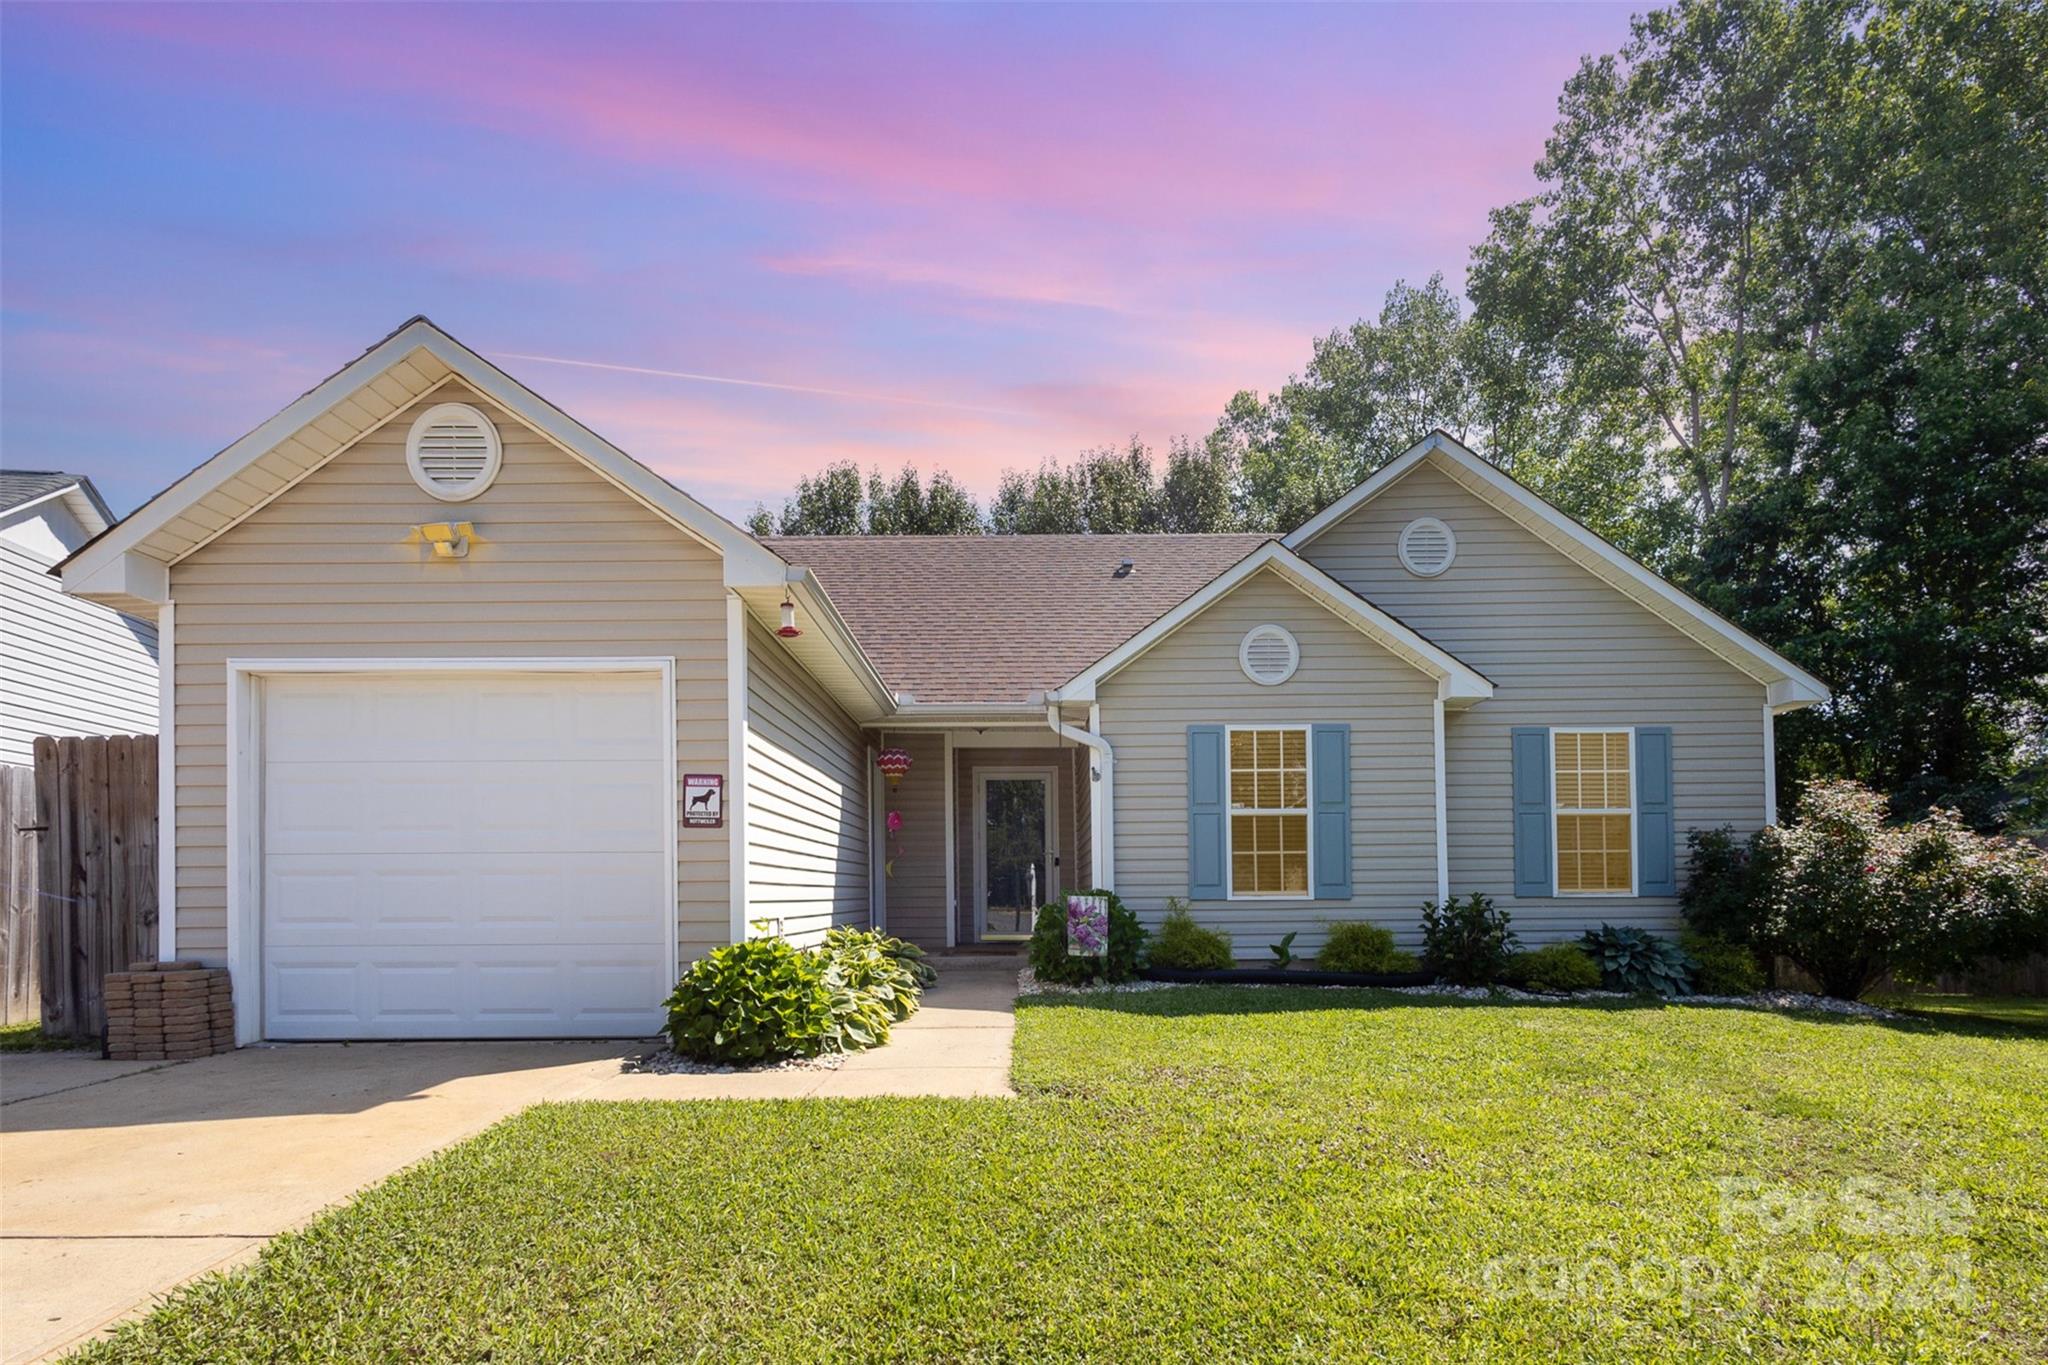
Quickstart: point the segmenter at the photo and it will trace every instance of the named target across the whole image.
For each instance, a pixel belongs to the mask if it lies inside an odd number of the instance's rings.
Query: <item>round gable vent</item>
[[[407,462],[413,478],[423,490],[440,500],[456,502],[474,499],[489,487],[501,467],[502,451],[498,431],[484,414],[467,404],[447,403],[431,407],[413,423],[407,439]]]
[[[1299,649],[1295,638],[1286,630],[1278,625],[1266,624],[1254,628],[1244,636],[1240,646],[1239,657],[1241,668],[1251,680],[1262,685],[1273,686],[1283,683],[1293,676],[1299,664]]]
[[[1450,528],[1442,521],[1433,517],[1423,517],[1410,522],[1399,535],[1398,552],[1401,563],[1412,574],[1426,577],[1439,575],[1451,566],[1456,556],[1456,539]]]

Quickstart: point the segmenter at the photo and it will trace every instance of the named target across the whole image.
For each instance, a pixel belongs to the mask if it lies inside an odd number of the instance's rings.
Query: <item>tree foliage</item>
[[[885,480],[878,469],[864,475],[853,461],[843,461],[828,466],[817,475],[800,478],[795,493],[784,504],[778,518],[759,505],[748,518],[748,529],[755,535],[809,536],[836,535],[976,535],[983,530],[981,512],[973,496],[948,472],[936,471],[926,484],[913,466],[905,465],[894,478]]]

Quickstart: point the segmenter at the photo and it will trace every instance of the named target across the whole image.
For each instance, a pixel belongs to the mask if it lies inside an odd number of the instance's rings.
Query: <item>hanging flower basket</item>
[[[902,778],[910,769],[912,762],[911,756],[904,750],[892,747],[881,751],[877,758],[877,765],[886,777],[891,788],[898,786]]]

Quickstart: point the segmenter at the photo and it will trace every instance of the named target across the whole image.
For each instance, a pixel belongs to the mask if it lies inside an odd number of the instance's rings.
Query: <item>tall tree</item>
[[[784,504],[778,519],[758,505],[747,521],[755,535],[944,535],[977,534],[983,529],[980,511],[971,494],[949,474],[940,470],[925,484],[915,468],[907,465],[888,480],[876,468],[864,476],[851,460],[828,465],[820,474],[799,478],[795,493]]]
[[[1800,341],[1787,366],[1782,416],[1766,428],[1772,483],[1709,527],[1699,587],[1745,620],[1778,631],[1838,685],[1839,702],[1784,749],[1790,775],[1846,770],[1915,802],[1954,801],[1985,825],[2011,817],[2015,800],[2041,799],[2014,780],[2043,757],[2039,718],[2048,699],[2048,384],[2048,80],[2048,13],[2035,4],[1898,1],[1859,24],[1854,69],[1811,114],[1825,135],[1782,236],[1802,242],[1810,290],[1788,319]]]
[[[1234,492],[1236,469],[1229,452],[1195,445],[1185,437],[1176,437],[1171,444],[1161,486],[1160,505],[1161,530],[1177,533],[1229,532],[1238,529]]]
[[[1777,324],[1787,296],[1811,283],[1788,266],[1779,232],[1785,207],[1820,148],[1815,114],[1853,57],[1855,0],[1809,0],[1684,4],[1638,17],[1620,55],[1586,59],[1562,92],[1559,122],[1536,169],[1543,192],[1492,214],[1492,234],[1475,250],[1469,286],[1480,326],[1523,354],[1525,370],[1547,374],[1567,407],[1602,412],[1606,443],[1680,489],[1697,527],[1728,507],[1760,456],[1760,427],[1782,396],[1782,368],[1790,339]]]

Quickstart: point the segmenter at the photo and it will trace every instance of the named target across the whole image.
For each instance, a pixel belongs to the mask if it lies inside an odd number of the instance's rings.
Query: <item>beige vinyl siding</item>
[[[1763,819],[1763,687],[1554,550],[1424,463],[1304,547],[1303,556],[1493,680],[1495,697],[1446,719],[1451,888],[1454,894],[1483,890],[1511,908],[1518,931],[1531,943],[1565,938],[1602,919],[1668,929],[1677,922],[1676,899],[1605,896],[1514,898],[1510,729],[1515,726],[1669,725],[1673,732],[1674,812],[1682,875],[1686,830],[1727,824],[1751,832]],[[1435,579],[1411,576],[1399,564],[1395,544],[1402,528],[1420,515],[1441,517],[1458,538],[1454,565]]]
[[[894,865],[884,881],[886,928],[890,934],[929,949],[946,947],[946,859],[945,854],[944,737],[936,732],[883,731],[877,738],[877,748],[901,748],[912,756],[912,769],[893,790],[884,781],[881,792],[885,816],[890,810],[901,814],[904,828],[895,836],[884,835],[884,857]]]
[[[1115,889],[1149,926],[1157,924],[1167,896],[1188,894],[1187,728],[1194,724],[1350,724],[1352,900],[1280,899],[1201,901],[1193,904],[1197,920],[1230,933],[1239,958],[1262,958],[1282,934],[1297,930],[1296,953],[1319,950],[1328,920],[1369,920],[1393,929],[1404,944],[1413,945],[1419,931],[1418,906],[1436,890],[1432,722],[1435,682],[1376,645],[1270,571],[1254,576],[1098,688],[1104,730],[1115,751]],[[1300,665],[1289,682],[1270,688],[1249,681],[1238,664],[1238,648],[1246,631],[1271,621],[1289,629],[1300,646]]]
[[[158,728],[157,637],[155,627],[92,602],[63,595],[57,579],[46,573],[51,563],[11,543],[0,541],[0,763],[33,764],[32,741],[42,735],[156,734]]]
[[[1075,745],[1004,748],[962,747],[955,748],[956,780],[957,942],[970,942],[978,940],[976,826],[980,816],[976,791],[976,773],[995,769],[1052,769],[1055,788],[1055,856],[1061,860],[1055,875],[1061,894],[1086,889],[1088,878],[1085,826],[1088,818],[1087,767],[1077,756]]]
[[[675,657],[678,772],[727,772],[725,612],[720,557],[463,385],[452,382],[423,398],[170,571],[176,618],[178,953],[218,963],[225,954],[225,663],[229,657]],[[440,503],[416,487],[405,465],[404,438],[417,413],[442,400],[474,403],[496,421],[505,447],[501,472],[488,492],[464,504]],[[729,939],[728,834],[725,829],[678,828],[679,949],[684,962]],[[473,520],[478,536],[467,560],[434,561],[408,535],[416,523]]]
[[[790,657],[774,636],[750,621],[748,631],[749,716],[746,785],[749,919],[770,919],[783,935],[803,944],[816,943],[830,926],[867,924],[869,916],[868,812],[865,743],[861,730]]]

